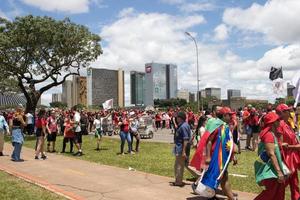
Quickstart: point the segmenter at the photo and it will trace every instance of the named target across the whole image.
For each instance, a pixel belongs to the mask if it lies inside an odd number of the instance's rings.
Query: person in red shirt
[[[35,159],[39,160],[39,154],[41,154],[41,158],[45,160],[47,157],[44,152],[44,145],[46,133],[46,111],[43,109],[41,109],[38,114],[37,117],[35,125],[36,127],[36,135],[37,139],[36,146]]]
[[[161,124],[162,118],[160,113],[158,113],[155,115],[155,119],[156,131],[161,127]]]
[[[50,115],[47,120],[47,124],[46,126],[48,131],[47,140],[47,152],[52,152],[52,153],[56,152],[55,147],[56,138],[58,131],[58,125],[57,120],[55,114],[56,114],[55,111],[51,111]],[[50,151],[50,147],[52,146],[52,151]]]
[[[121,118],[119,123],[120,129],[120,134],[121,144],[120,148],[121,150],[120,155],[124,155],[124,150],[125,140],[127,140],[128,146],[128,153],[131,154],[135,154],[132,152],[131,145],[131,137],[129,131],[129,119],[126,117],[122,119]]]
[[[258,143],[259,127],[259,121],[258,114],[255,108],[251,108],[249,120],[249,125],[251,129],[252,133],[252,150],[255,151],[256,151]]]
[[[290,185],[291,195],[291,200],[299,200],[300,196],[299,185],[298,175],[297,171],[300,167],[300,156],[298,152],[294,151],[284,148],[283,152],[284,156],[283,157],[286,164],[291,171],[292,173],[288,180],[288,184]],[[277,131],[282,137],[282,142],[288,145],[298,145],[299,143],[296,134],[293,129],[289,126],[289,122],[288,121],[290,117],[290,110],[292,109],[285,104],[281,104],[276,107],[276,112],[280,117],[280,125],[277,130]]]
[[[285,183],[284,185],[285,178],[282,169],[280,168],[280,164],[277,156],[275,152],[276,150],[276,140],[281,140],[276,131],[279,126],[279,116],[272,112],[271,112],[264,116],[264,127],[259,135],[261,142],[264,146],[264,151],[260,155],[260,159],[267,159],[263,162],[270,162],[272,166],[269,171],[265,172],[264,170],[256,170],[256,179],[260,185],[266,186],[264,190],[254,199],[257,200],[269,200],[273,199],[280,200],[284,200],[285,196]]]
[[[73,153],[73,146],[75,134],[74,131],[74,122],[71,120],[73,120],[73,116],[70,116],[66,118],[64,124],[64,135],[63,144],[63,148],[61,153],[65,153],[66,145],[69,141],[70,143],[70,153]]]

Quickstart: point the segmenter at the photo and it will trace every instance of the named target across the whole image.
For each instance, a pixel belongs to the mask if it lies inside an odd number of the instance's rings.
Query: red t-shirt
[[[74,132],[72,128],[73,125],[69,122],[65,122],[65,128],[64,137],[69,138],[73,138],[74,136]]]
[[[272,133],[273,132],[268,131],[268,132],[260,136],[261,141],[264,143],[275,143],[274,137]]]
[[[45,118],[37,118],[35,124],[36,128],[42,128],[44,125],[45,127],[47,122]]]

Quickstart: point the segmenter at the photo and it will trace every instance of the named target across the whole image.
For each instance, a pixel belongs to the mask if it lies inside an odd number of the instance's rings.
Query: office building
[[[205,96],[208,97],[214,97],[219,100],[221,99],[221,88],[205,88]]]
[[[181,99],[185,99],[188,103],[190,100],[190,94],[188,90],[184,89],[180,90],[178,90],[177,94],[177,98]]]
[[[145,66],[145,105],[153,105],[154,103],[154,99],[165,99],[176,98],[177,96],[177,84],[178,86],[177,77],[177,66],[172,64],[149,63],[148,63]]]
[[[241,90],[232,89],[228,89],[227,92],[227,99],[230,101],[231,98],[234,97],[241,97]]]
[[[189,101],[190,103],[195,102],[195,93],[189,93]]]
[[[62,93],[55,93],[53,94],[52,95],[52,102],[62,102]]]
[[[145,73],[141,72],[132,71],[131,70],[130,75],[131,99],[131,104],[138,105],[144,105],[145,93]]]
[[[94,68],[88,68],[87,75],[87,103],[89,106],[96,105],[102,105],[106,100],[113,99],[113,106],[116,107],[124,107],[124,71],[120,69],[118,70],[114,70]]]
[[[68,108],[71,108],[73,106],[72,95],[72,81],[70,80],[66,80],[62,85],[62,102],[67,104]]]

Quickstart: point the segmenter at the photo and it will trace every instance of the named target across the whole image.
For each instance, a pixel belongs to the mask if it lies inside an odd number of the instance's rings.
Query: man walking
[[[1,112],[0,114],[0,156],[4,156],[3,152],[4,146],[4,134],[5,130],[9,135],[9,127],[3,115],[2,114]]]
[[[78,152],[73,155],[77,156],[81,156],[83,155],[82,150],[82,135],[80,122],[81,116],[79,112],[78,112],[76,108],[75,107],[74,120],[74,124],[75,128],[74,126],[75,132],[75,143],[78,150]]]
[[[178,127],[175,133],[175,145],[174,152],[176,157],[175,162],[174,168],[175,176],[175,181],[172,185],[177,186],[181,187],[184,186],[183,179],[184,167],[188,165],[185,164],[188,163],[190,150],[190,146],[191,130],[189,125],[186,121],[186,114],[183,112],[178,112],[177,117]]]

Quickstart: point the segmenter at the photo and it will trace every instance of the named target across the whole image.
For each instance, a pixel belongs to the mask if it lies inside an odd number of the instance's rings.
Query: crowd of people
[[[184,168],[186,168],[198,177],[196,182],[191,186],[194,192],[202,196],[214,199],[218,186],[221,186],[223,194],[227,196],[230,200],[237,199],[237,195],[232,192],[228,176],[228,165],[230,161],[235,165],[238,163],[236,154],[241,153],[240,140],[240,134],[245,133],[247,137],[246,142],[246,150],[257,152],[258,157],[254,164],[254,168],[256,183],[265,188],[254,200],[267,200],[272,199],[281,200],[285,200],[285,188],[289,185],[292,200],[300,200],[298,173],[300,166],[300,145],[299,141],[300,131],[300,107],[296,109],[285,104],[281,104],[274,108],[270,105],[265,109],[257,110],[250,105],[237,111],[233,111],[227,107],[214,107],[211,112],[207,112],[200,115],[196,129],[197,145],[197,150],[189,162],[190,147],[193,143],[193,137],[190,133],[192,128],[189,124],[188,115],[183,112],[179,112],[177,116],[178,122],[178,127],[175,136],[175,148],[174,152],[176,156],[174,169],[175,173],[175,182],[171,185],[178,186],[184,186],[183,177]]]
[[[4,132],[11,135],[12,144],[14,148],[10,159],[15,162],[22,162],[21,156],[22,146],[24,142],[24,134],[36,136],[35,159],[42,160],[47,159],[44,146],[46,141],[46,151],[50,153],[56,152],[56,135],[63,135],[63,142],[61,153],[65,153],[68,142],[70,147],[69,152],[76,156],[83,156],[82,135],[94,134],[97,141],[96,151],[100,151],[102,136],[106,134],[120,134],[120,155],[138,153],[140,149],[140,133],[141,119],[146,116],[152,120],[153,128],[157,131],[161,129],[169,129],[174,135],[174,148],[175,162],[174,166],[175,180],[173,186],[184,186],[183,177],[184,168],[188,169],[198,180],[191,186],[196,194],[214,198],[215,191],[220,185],[224,194],[230,199],[237,199],[231,189],[227,169],[231,161],[234,165],[238,163],[236,155],[241,153],[241,145],[240,140],[241,134],[247,135],[245,150],[258,152],[258,158],[254,165],[256,181],[259,185],[264,185],[265,189],[255,199],[284,199],[286,185],[290,185],[291,195],[291,200],[299,200],[300,196],[297,170],[300,170],[300,145],[299,141],[300,129],[300,108],[296,109],[280,103],[276,108],[271,105],[264,109],[257,109],[250,105],[238,110],[232,110],[228,107],[214,106],[209,110],[194,113],[190,108],[172,108],[165,110],[122,109],[100,110],[96,112],[79,111],[75,109],[68,110],[54,109],[47,110],[41,109],[36,113],[29,112],[25,114],[22,106],[18,106],[13,112],[2,112],[0,116],[0,156],[3,156]],[[193,146],[197,149],[191,158],[190,151]],[[134,138],[136,142],[135,148],[132,147]],[[126,141],[128,146],[126,153],[125,148]],[[74,144],[77,151],[73,150]]]

